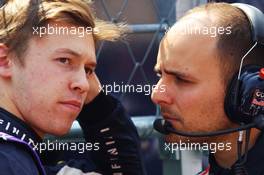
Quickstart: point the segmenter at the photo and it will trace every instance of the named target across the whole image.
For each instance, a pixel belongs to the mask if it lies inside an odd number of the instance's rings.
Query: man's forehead
[[[170,52],[171,52],[169,48],[170,47],[168,42],[167,37],[164,37],[160,43],[159,50],[157,58],[157,62],[155,68],[156,69],[163,69],[163,68],[168,66],[170,61],[171,62],[176,65],[175,60],[169,59],[169,58],[171,54]]]
[[[197,37],[202,36],[211,38],[210,37],[210,36],[204,32],[206,29],[210,30],[210,29],[215,27],[219,27],[219,18],[217,14],[213,12],[202,11],[198,11],[187,15],[183,17],[174,24],[166,34],[167,37],[168,35],[168,38],[174,38],[178,36],[189,37]]]
[[[81,38],[74,36],[70,36],[64,35],[66,36],[60,35],[47,35],[42,38],[33,37],[31,41],[29,43],[29,47],[31,47],[31,50],[35,50],[35,52],[46,52],[46,54],[69,54],[76,57],[80,57],[87,58],[91,61],[91,58],[94,62],[96,61],[94,41],[92,35]]]
[[[50,52],[50,53],[55,54],[67,54],[77,57],[84,57],[95,58],[95,50],[88,46],[88,44],[81,47],[77,47],[71,46],[65,45],[67,46],[61,45],[61,46],[59,45],[55,47],[49,48]]]
[[[166,60],[166,50],[165,52],[166,46],[165,46],[166,44],[164,43],[165,37],[163,37],[160,43],[159,48],[158,54],[157,57],[157,62],[154,68],[154,69],[158,70],[156,69],[161,69],[162,65],[162,63],[164,60],[165,58]]]
[[[177,50],[178,54],[182,54],[181,52],[189,51],[194,50],[204,49],[208,48],[209,49],[216,46],[218,40],[217,36],[211,36],[211,35],[204,32],[202,32],[206,29],[210,30],[211,27],[216,27],[212,25],[208,25],[205,23],[198,22],[197,24],[191,22],[192,20],[187,19],[183,19],[183,20],[173,25],[173,26],[166,34],[162,40],[160,46],[160,51],[162,54],[166,54],[171,52]],[[178,52],[181,51],[180,53]]]
[[[195,35],[180,35],[176,33],[179,29],[177,25],[174,25],[166,34],[162,41],[161,41],[157,60],[156,69],[166,69],[183,71],[188,70],[192,72],[194,71],[199,72],[203,66],[201,65],[207,65],[208,62],[214,63],[217,53],[217,39],[209,36],[199,34]]]

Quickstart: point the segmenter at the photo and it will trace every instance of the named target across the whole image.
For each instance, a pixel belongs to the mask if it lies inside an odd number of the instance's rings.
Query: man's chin
[[[164,138],[165,142],[170,143],[180,143],[178,142],[187,143],[197,143],[208,142],[209,140],[208,138],[198,137],[187,137],[181,136],[174,134],[168,134],[170,135],[166,135]]]
[[[168,134],[170,135],[166,135],[164,138],[165,142],[172,143],[177,143],[181,141],[182,142],[186,142],[190,139],[189,138],[173,134]]]
[[[69,133],[71,127],[65,127],[61,128],[60,129],[58,128],[55,130],[50,131],[49,134],[55,136],[59,137],[64,136]]]
[[[69,131],[65,131],[67,132],[60,132],[52,133],[52,135],[59,137],[61,137],[67,135]]]

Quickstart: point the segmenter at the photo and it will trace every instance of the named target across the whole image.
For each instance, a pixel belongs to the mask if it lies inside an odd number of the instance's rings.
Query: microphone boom
[[[190,137],[208,137],[222,135],[231,133],[248,129],[253,128],[257,125],[255,123],[251,123],[246,125],[241,126],[237,128],[233,128],[224,130],[209,132],[195,132],[197,133],[179,131],[174,128],[170,122],[163,119],[156,119],[153,124],[154,128],[159,132],[166,135],[172,133],[183,136]]]

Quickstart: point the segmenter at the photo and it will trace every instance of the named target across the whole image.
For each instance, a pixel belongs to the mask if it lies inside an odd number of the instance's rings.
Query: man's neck
[[[24,121],[21,114],[16,107],[12,102],[11,98],[8,97],[6,93],[5,95],[3,95],[0,99],[0,107],[8,111],[17,117]]]
[[[237,160],[238,159],[237,154],[237,146],[238,132],[230,134],[229,134],[225,136],[218,139],[217,138],[218,142],[227,143],[231,143],[231,150],[227,151],[228,150],[221,151],[217,151],[214,155],[217,164],[223,168],[231,168],[231,167]],[[260,131],[254,128],[250,130],[252,131],[251,132],[250,136],[249,147],[247,148],[251,149],[254,145],[260,133]],[[245,130],[243,133],[243,142],[242,155],[244,154],[245,142]],[[218,141],[221,140],[223,141]]]

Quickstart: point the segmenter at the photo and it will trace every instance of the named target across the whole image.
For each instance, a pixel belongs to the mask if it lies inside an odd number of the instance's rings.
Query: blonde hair
[[[115,24],[101,20],[97,19],[94,14],[94,13],[90,7],[91,1],[87,0],[18,0],[6,0],[6,3],[1,7],[0,28],[0,42],[5,44],[9,47],[10,51],[14,51],[17,56],[21,57],[27,48],[27,44],[30,38],[34,36],[32,31],[33,27],[38,27],[47,25],[50,22],[63,22],[78,26],[97,28],[98,32],[93,34],[95,42],[99,40],[103,40],[114,41],[120,38],[125,33],[126,29],[125,25],[122,23]],[[21,64],[24,62],[20,60]]]

